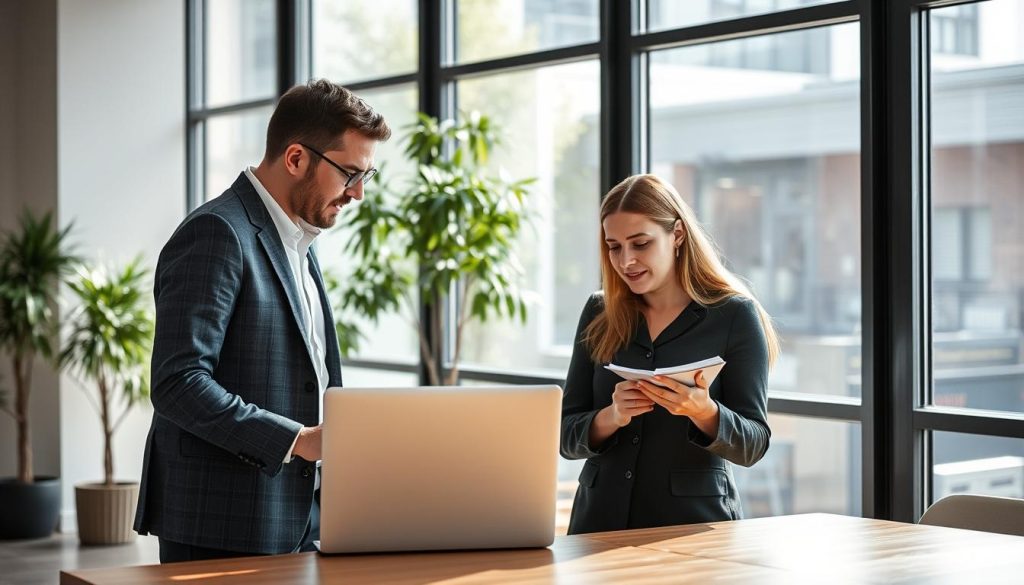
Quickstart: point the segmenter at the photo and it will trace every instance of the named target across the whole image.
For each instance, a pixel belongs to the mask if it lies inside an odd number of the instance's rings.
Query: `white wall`
[[[180,0],[89,0],[59,0],[57,20],[59,203],[61,222],[75,221],[74,235],[83,256],[120,265],[141,252],[151,269],[164,242],[185,214],[185,87],[184,2]],[[65,374],[60,383],[61,440],[61,473],[63,480],[63,529],[73,528],[75,482],[102,480],[102,437],[99,419],[88,403],[81,383]],[[135,410],[115,435],[115,473],[118,480],[139,481],[144,445],[152,411],[148,404]]]
[[[56,26],[56,0],[40,0],[29,2],[18,0],[0,0],[0,232],[16,226],[21,211],[27,207],[38,214],[55,208],[57,200]],[[58,380],[52,369],[38,362],[33,371],[33,383],[30,401],[30,422],[36,475],[56,476],[60,473]],[[16,433],[13,419],[0,413],[0,478],[16,475]],[[13,403],[13,378],[7,354],[0,354],[0,385],[8,391],[8,401]]]

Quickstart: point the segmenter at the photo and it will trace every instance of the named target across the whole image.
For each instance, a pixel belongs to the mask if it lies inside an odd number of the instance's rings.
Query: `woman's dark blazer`
[[[613,356],[613,362],[626,367],[650,369],[680,365],[720,355],[727,363],[709,389],[721,412],[717,437],[706,437],[687,417],[671,415],[659,405],[651,412],[635,417],[595,449],[589,442],[589,430],[597,412],[610,404],[614,386],[623,379],[592,360],[582,337],[586,327],[603,309],[604,295],[598,291],[588,301],[580,318],[563,398],[560,454],[569,459],[586,458],[570,518],[569,534],[739,519],[741,507],[729,462],[749,466],[759,461],[768,448],[770,432],[766,419],[766,396],[768,357],[766,338],[754,303],[745,297],[734,297],[708,308],[693,302],[652,342],[643,318],[630,342]]]

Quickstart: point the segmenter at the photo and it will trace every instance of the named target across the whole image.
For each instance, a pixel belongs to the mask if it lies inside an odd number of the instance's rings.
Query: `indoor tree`
[[[140,267],[141,259],[137,258],[118,273],[101,268],[80,268],[77,276],[68,283],[79,303],[69,318],[67,341],[60,357],[62,364],[84,381],[95,382],[97,397],[87,394],[101,421],[104,440],[104,485],[114,485],[112,441],[114,434],[134,405],[149,397],[149,365],[154,327],[153,317],[148,303],[147,270]],[[118,396],[123,400],[120,413],[114,412]]]
[[[344,281],[342,305],[375,321],[386,311],[404,310],[418,334],[420,354],[427,367],[430,384],[457,384],[464,326],[472,319],[486,320],[497,316],[526,319],[527,307],[518,285],[522,270],[515,252],[515,243],[526,218],[525,199],[532,179],[512,180],[503,172],[492,172],[487,165],[490,152],[500,139],[489,118],[474,111],[458,121],[436,119],[421,113],[405,138],[405,154],[418,166],[414,179],[396,189],[385,182],[352,210],[346,221],[352,230],[344,249],[351,254],[354,270]],[[438,332],[442,310],[453,308],[454,346],[449,374],[444,378],[438,367],[443,335],[424,336],[418,300],[426,306],[425,314],[433,323],[431,329]],[[457,309],[447,303],[452,293],[458,300]]]
[[[51,212],[39,218],[26,210],[20,218],[19,229],[5,235],[0,243],[0,348],[10,357],[13,374],[13,409],[6,401],[2,409],[14,419],[17,432],[17,481],[27,484],[34,482],[34,474],[29,415],[30,396],[32,384],[32,367],[37,356],[55,365],[58,357],[57,340],[59,326],[57,304],[60,284],[79,260],[67,251],[67,238],[71,225],[59,230]]]

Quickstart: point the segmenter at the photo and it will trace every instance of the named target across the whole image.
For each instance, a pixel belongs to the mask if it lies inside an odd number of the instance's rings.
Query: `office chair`
[[[929,507],[919,520],[919,524],[941,526],[1013,535],[1024,536],[1024,499],[966,494],[956,494],[942,498]]]

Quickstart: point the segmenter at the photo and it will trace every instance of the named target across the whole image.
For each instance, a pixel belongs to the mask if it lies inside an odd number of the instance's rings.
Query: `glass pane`
[[[689,26],[762,14],[814,5],[832,3],[838,0],[654,0],[647,0],[648,30],[658,30]]]
[[[417,69],[418,43],[418,0],[316,0],[313,5],[312,47],[314,76],[326,78],[341,83],[413,72]]]
[[[271,0],[218,0],[204,3],[206,13],[205,82],[205,106],[211,107],[263,98],[273,97],[276,92],[276,33],[275,2]]]
[[[817,512],[859,516],[862,509],[861,428],[858,424],[770,414],[769,419],[772,435],[769,450],[761,460],[749,468],[730,464],[738,487],[744,518],[751,518]],[[585,460],[561,460],[559,467],[559,521],[567,521],[578,483],[577,478]]]
[[[770,390],[860,397],[861,331],[859,60],[858,24],[845,25],[655,52],[650,57],[650,116],[651,170],[674,184],[718,243],[730,268],[747,281],[774,320],[782,339],[782,353],[770,377]]]
[[[481,60],[598,41],[599,31],[599,0],[454,0],[456,4],[457,32],[457,61],[462,62]]]
[[[769,424],[772,434],[769,450],[762,459],[752,467],[732,466],[741,497],[744,514],[746,518],[817,512],[823,512],[857,516],[861,515],[861,429],[860,424],[769,414]]]
[[[392,138],[387,142],[378,145],[375,156],[375,164],[382,172],[365,187],[364,197],[371,198],[383,180],[397,186],[408,182],[415,171],[414,165],[405,159],[402,153],[402,128],[414,122],[417,109],[417,92],[414,86],[400,86],[384,89],[359,91],[358,95],[383,115],[393,131]],[[384,314],[376,325],[355,315],[344,316],[356,324],[363,336],[356,357],[377,360],[398,360],[404,362],[414,362],[418,360],[418,343],[416,331],[411,324],[412,315],[404,313]],[[360,203],[354,201],[340,216],[335,227],[327,231],[318,238],[318,252],[323,270],[339,277],[342,283],[354,267],[344,248],[352,233],[347,227],[348,214]],[[349,385],[347,375],[344,382]]]
[[[932,502],[951,494],[964,493],[1020,498],[1024,498],[1024,440],[1018,439],[933,431],[932,436],[933,457],[932,480]]]
[[[256,166],[262,160],[265,148],[267,126],[273,110],[270,106],[252,110],[213,117],[206,122],[206,156],[205,195],[207,200],[218,196],[230,187],[241,172],[249,166]]]
[[[928,11],[931,43],[930,69],[931,141],[930,183],[933,356],[933,403],[937,405],[1017,412],[1024,412],[1024,182],[1024,45],[1018,42],[1020,25],[1024,20],[1024,0],[993,0],[975,5],[947,7]]]
[[[460,111],[480,110],[504,130],[504,146],[499,146],[492,159],[495,167],[504,167],[512,178],[536,177],[528,201],[534,224],[523,228],[517,250],[525,271],[524,288],[531,292],[527,325],[507,321],[471,322],[464,331],[463,362],[519,371],[540,371],[556,377],[564,377],[580,312],[590,293],[600,288],[598,259],[599,149],[599,66],[595,60],[460,81],[457,87]]]
[[[418,386],[418,378],[416,374],[404,372],[345,366],[342,370],[344,386],[349,388],[370,387],[411,387]]]

